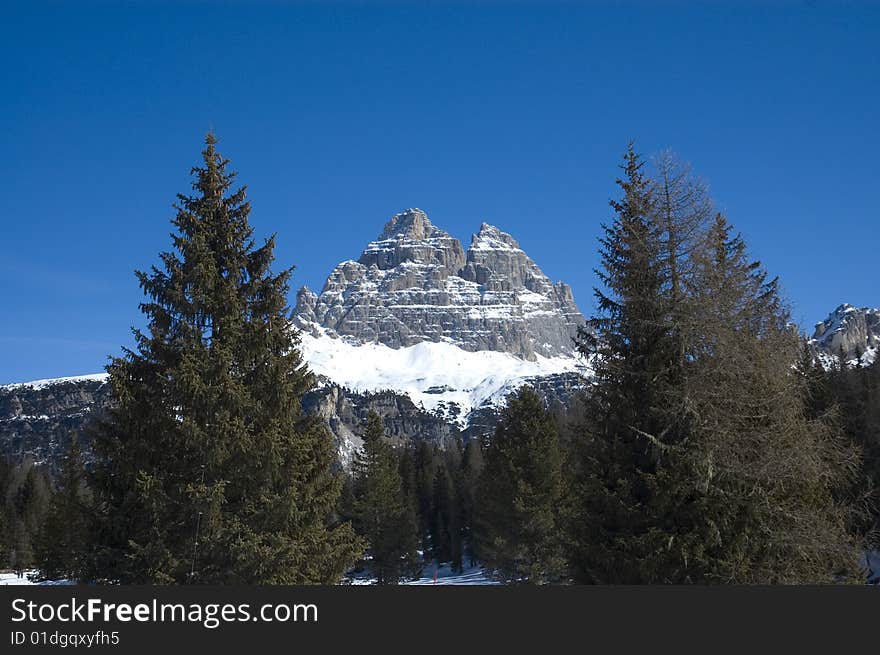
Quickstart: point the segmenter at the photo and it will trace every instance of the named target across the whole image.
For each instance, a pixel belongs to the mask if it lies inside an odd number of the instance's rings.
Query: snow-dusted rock
[[[553,284],[510,235],[484,222],[466,253],[458,240],[432,224],[423,211],[411,208],[392,217],[377,240],[367,246],[357,261],[343,261],[331,272],[319,297],[306,288],[299,292],[292,319],[303,330],[315,336],[345,337],[356,343],[375,343],[398,349],[424,342],[447,342],[469,351],[499,351],[534,360],[536,355],[547,357],[571,356],[577,328],[585,322],[574,301],[570,287],[562,282]]]
[[[811,341],[814,347],[823,358],[844,356],[848,363],[866,365],[873,362],[880,347],[880,309],[866,308],[857,308],[848,304],[841,304],[824,321],[817,323]]]

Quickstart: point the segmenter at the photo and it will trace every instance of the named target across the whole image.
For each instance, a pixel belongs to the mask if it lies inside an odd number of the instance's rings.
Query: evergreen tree
[[[434,480],[440,464],[440,453],[436,446],[432,446],[425,441],[419,441],[415,448],[414,458],[415,462],[417,514],[419,521],[419,531],[423,550],[426,555],[434,552],[431,536],[435,523],[433,518],[434,494]]]
[[[480,441],[472,439],[467,443],[463,454],[460,481],[460,497],[463,550],[467,555],[470,566],[474,566],[481,557],[474,527],[476,519],[478,485],[484,466],[483,453]]]
[[[806,391],[807,414],[811,418],[832,422],[862,454],[862,464],[850,490],[850,495],[856,504],[861,506],[861,512],[857,519],[856,530],[868,548],[875,550],[880,546],[880,459],[880,359],[869,365],[861,366],[841,367],[838,357],[828,371],[818,362],[802,362],[798,369],[804,380]]]
[[[460,516],[455,481],[446,462],[442,462],[436,472],[433,485],[431,534],[433,558],[438,562],[449,562],[452,570],[459,573],[462,569],[463,558]]]
[[[3,468],[3,530],[0,534],[6,565],[15,570],[20,572],[33,567],[35,562],[34,546],[38,532],[45,519],[51,496],[51,485],[48,473],[44,468],[36,465],[29,458],[17,465],[7,463]]]
[[[601,241],[603,290],[598,290],[598,336],[581,333],[580,348],[591,359],[594,371],[581,438],[577,446],[571,564],[575,580],[598,583],[718,582],[819,582],[852,571],[853,544],[847,531],[853,516],[841,493],[858,460],[857,454],[842,443],[830,422],[808,416],[803,378],[794,367],[803,354],[774,280],[769,279],[758,262],[749,261],[744,244],[720,215],[710,227],[701,225],[706,205],[698,193],[696,211],[670,211],[662,169],[660,182],[647,180],[631,147],[625,158],[621,201],[611,201],[617,216]],[[690,234],[688,248],[671,247],[685,233]]]
[[[90,495],[85,483],[85,470],[81,452],[75,435],[72,435],[62,463],[56,489],[52,496],[46,518],[39,531],[36,546],[36,564],[42,579],[63,579],[79,580],[82,576],[87,554]]]
[[[680,479],[688,475],[669,454],[689,439],[693,418],[682,382],[687,359],[683,339],[686,320],[683,273],[686,269],[680,246],[678,215],[690,215],[657,199],[657,184],[644,175],[642,161],[630,144],[622,165],[623,177],[617,181],[623,196],[610,202],[616,216],[601,240],[602,269],[596,272],[605,289],[595,289],[600,316],[592,320],[598,334],[581,331],[579,350],[591,359],[593,370],[577,457],[575,519],[571,526],[573,549],[570,556],[573,575],[579,581],[599,583],[630,583],[687,580],[688,573],[682,564],[695,536],[692,521],[700,511]]]
[[[565,487],[562,471],[562,459],[555,423],[536,392],[527,386],[509,396],[495,433],[485,451],[485,465],[479,482],[477,507],[479,543],[479,552],[488,569],[504,580],[523,583],[540,584],[558,581],[564,578],[566,568],[563,534],[564,525]]]
[[[849,531],[854,515],[848,502],[841,501],[859,463],[858,452],[846,445],[834,423],[810,405],[808,385],[796,367],[804,356],[801,342],[778,291],[778,280],[769,278],[760,263],[749,259],[745,244],[720,214],[707,234],[707,247],[696,260],[697,271],[692,292],[695,298],[688,378],[689,396],[700,419],[700,436],[686,453],[703,484],[703,497],[708,499],[706,517],[714,534],[712,555],[704,558],[703,580],[745,583],[780,583],[827,582],[855,569],[856,550]]]
[[[100,512],[93,540],[99,546],[91,563],[92,576],[127,583],[227,583],[290,584],[334,583],[355,559],[359,548],[349,525],[329,525],[342,482],[332,471],[335,455],[331,437],[318,418],[303,413],[300,399],[315,384],[299,353],[297,336],[288,319],[287,295],[290,270],[272,275],[274,237],[255,247],[244,186],[233,191],[234,174],[216,150],[216,138],[208,134],[201,167],[194,168],[193,196],[178,195],[173,251],[161,254],[163,266],[137,275],[148,300],[140,306],[148,321],[147,331],[135,330],[136,347],[107,366],[115,404],[94,434],[97,457],[93,487]]]
[[[417,536],[415,520],[411,505],[404,494],[396,456],[390,445],[384,441],[384,426],[380,417],[374,412],[370,412],[367,418],[364,434],[364,446],[355,463],[356,481],[354,489],[355,524],[358,532],[366,538],[371,556],[368,564],[380,585],[396,584],[403,578],[412,577],[418,571]]]

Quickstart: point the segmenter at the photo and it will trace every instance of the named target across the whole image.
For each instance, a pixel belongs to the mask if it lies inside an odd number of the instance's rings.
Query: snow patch
[[[89,381],[106,382],[109,377],[107,373],[96,373],[86,375],[36,380],[32,381],[8,384],[0,386],[0,389],[8,390],[26,387],[37,390],[46,388],[54,385],[68,383],[75,383]]]
[[[396,391],[408,395],[416,405],[430,412],[443,411],[454,405],[458,408],[456,422],[464,428],[471,412],[483,405],[501,405],[506,395],[532,378],[565,373],[587,373],[582,361],[574,356],[543,357],[538,355],[534,361],[525,360],[508,353],[496,351],[467,351],[449,342],[423,342],[397,350],[379,343],[357,344],[328,336],[321,328],[315,328],[319,336],[303,333],[301,337],[302,353],[311,370],[341,386],[360,392]]]

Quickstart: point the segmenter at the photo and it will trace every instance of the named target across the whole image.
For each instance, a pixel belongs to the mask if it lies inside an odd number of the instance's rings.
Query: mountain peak
[[[488,223],[483,222],[478,233],[473,235],[470,250],[520,250],[519,244],[511,235]]]
[[[857,360],[868,363],[872,361],[880,345],[880,310],[867,307],[858,308],[847,303],[838,306],[824,321],[817,323],[811,341],[819,352],[836,357],[842,354],[848,361]]]
[[[413,240],[421,240],[431,236],[436,229],[430,221],[426,213],[420,209],[416,208],[409,208],[392,216],[385,226],[379,239],[392,239],[399,236],[403,236]]]
[[[368,244],[357,262],[366,266],[375,266],[381,270],[387,270],[395,268],[406,262],[418,265],[441,267],[453,274],[464,265],[465,255],[461,243],[449,234],[433,225],[423,210],[412,208],[394,215],[386,224],[380,238]]]
[[[432,224],[423,210],[408,209],[391,217],[378,240],[368,244],[357,261],[347,260],[334,267],[317,299],[305,291],[298,296],[293,318],[296,324],[312,333],[344,338],[351,343],[379,343],[394,349],[410,347],[422,342],[446,342],[467,351],[501,351],[534,361],[536,355],[574,357],[573,337],[584,321],[567,286],[553,284],[520,247],[512,236],[484,222],[466,254],[459,240]]]

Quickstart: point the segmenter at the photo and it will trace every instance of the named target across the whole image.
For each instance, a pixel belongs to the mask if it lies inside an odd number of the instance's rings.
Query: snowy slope
[[[97,373],[85,375],[45,379],[10,384],[0,385],[0,389],[6,389],[10,390],[18,388],[28,387],[34,389],[44,389],[55,385],[67,383],[76,383],[90,381],[105,382],[109,376],[105,373]]]
[[[565,373],[586,372],[582,362],[574,357],[543,357],[538,354],[533,362],[511,354],[497,351],[467,351],[450,342],[423,342],[407,347],[394,349],[377,343],[357,344],[321,333],[318,337],[308,334],[302,334],[302,352],[312,371],[344,387],[361,392],[391,390],[408,395],[414,403],[432,411],[458,406],[457,423],[465,426],[469,412],[484,405],[500,405],[506,395],[530,379]]]

